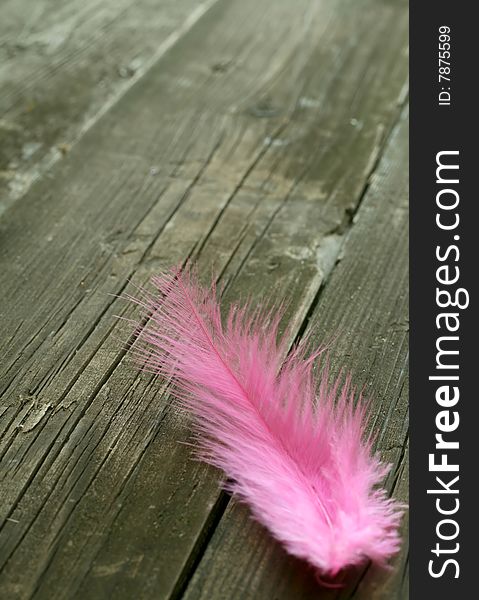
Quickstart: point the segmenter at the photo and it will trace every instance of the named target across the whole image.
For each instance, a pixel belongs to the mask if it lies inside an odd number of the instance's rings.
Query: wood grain
[[[84,0],[80,3],[73,0],[17,0],[5,0],[0,8],[0,214],[16,200],[23,196],[33,182],[65,156],[90,127],[137,82],[186,31],[202,16],[215,0],[164,0],[160,2],[149,0]]]
[[[219,473],[191,460],[187,446],[188,421],[170,402],[157,379],[138,375],[125,359],[123,343],[129,335],[113,315],[131,315],[133,309],[115,296],[125,290],[129,280],[142,285],[160,268],[195,256],[206,277],[213,266],[226,283],[225,301],[248,294],[259,301],[274,296],[290,298],[288,317],[300,333],[336,271],[345,238],[360,225],[353,220],[403,103],[407,81],[407,15],[403,4],[376,0],[274,1],[219,1],[117,102],[88,130],[66,156],[3,215],[0,225],[1,354],[0,389],[2,394],[0,455],[2,462],[0,557],[0,593],[10,598],[177,598],[182,595],[226,508],[227,498],[218,492]],[[228,587],[234,598],[243,588]]]

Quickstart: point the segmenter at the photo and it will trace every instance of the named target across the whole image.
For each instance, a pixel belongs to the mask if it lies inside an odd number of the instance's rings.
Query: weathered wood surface
[[[213,265],[226,283],[225,301],[248,293],[259,300],[274,294],[291,300],[287,316],[299,336],[309,325],[320,342],[339,332],[331,349],[335,365],[350,364],[357,385],[365,384],[372,397],[378,449],[395,465],[387,485],[398,498],[407,492],[406,428],[407,152],[405,103],[407,86],[407,8],[404,3],[382,0],[264,0],[219,0],[199,18],[198,4],[184,2],[159,6],[171,33],[160,18],[152,22],[151,37],[138,34],[150,63],[124,94],[97,96],[91,127],[83,128],[91,96],[75,114],[60,111],[57,132],[74,131],[77,141],[51,169],[45,169],[26,195],[13,203],[0,220],[1,475],[0,597],[15,598],[351,598],[406,598],[406,548],[392,573],[361,571],[340,592],[322,591],[304,566],[293,560],[219,488],[220,474],[190,459],[187,422],[155,378],[137,374],[126,359],[121,341],[128,334],[114,316],[135,310],[114,296],[127,289],[129,279],[143,285],[156,270],[193,255],[206,275]],[[131,49],[136,42],[112,24],[108,43]],[[28,83],[32,94],[47,94],[48,85],[42,78]],[[45,148],[53,143],[43,123],[37,136]],[[158,26],[172,47],[159,55]],[[79,86],[101,68],[96,64],[79,75]],[[141,10],[124,2],[122,7],[140,20]],[[73,76],[57,70],[58,86]],[[1,10],[12,16],[11,2]]]
[[[34,0],[5,0],[0,8],[0,196],[0,214],[16,199],[22,196],[31,184],[64,155],[101,116],[115,102],[196,22],[215,0],[164,0],[160,2],[149,0],[81,0]]]

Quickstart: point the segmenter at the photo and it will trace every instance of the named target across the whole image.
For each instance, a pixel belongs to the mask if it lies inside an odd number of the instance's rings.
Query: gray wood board
[[[341,251],[341,258],[311,314],[309,327],[313,332],[312,340],[319,344],[332,339],[328,352],[332,376],[337,376],[340,369],[347,369],[353,376],[353,381],[371,401],[371,427],[375,433],[377,449],[392,468],[386,483],[389,491],[402,502],[407,502],[407,478],[408,410],[407,387],[408,328],[408,123],[406,114],[394,132],[362,204],[355,216],[355,224]],[[183,597],[188,600],[247,597],[281,600],[315,598],[353,598],[390,600],[407,598],[407,517],[402,524],[404,543],[401,553],[393,560],[394,569],[389,571],[376,568],[360,568],[344,575],[344,589],[319,591],[313,572],[298,561],[292,560],[259,524],[252,521],[247,509],[231,500]]]
[[[22,196],[33,182],[65,155],[90,127],[142,76],[156,63],[170,46],[189,29],[216,0],[164,0],[160,2],[149,0],[84,0],[80,3],[74,0],[7,0],[0,5],[0,213]]]
[[[287,317],[298,332],[335,264],[389,130],[399,114],[407,79],[407,16],[404,6],[372,0],[330,2],[219,2],[83,136],[63,160],[2,217],[1,226],[2,361],[2,514],[0,591],[10,597],[114,597],[168,598],[180,594],[224,508],[225,500],[218,492],[219,474],[190,459],[188,448],[176,442],[188,439],[188,423],[162,392],[161,382],[137,373],[124,359],[123,341],[128,335],[112,315],[133,315],[133,309],[110,294],[121,294],[129,279],[143,285],[156,270],[194,255],[205,273],[213,266],[227,283],[226,300],[249,294],[258,300],[274,294],[291,299]]]

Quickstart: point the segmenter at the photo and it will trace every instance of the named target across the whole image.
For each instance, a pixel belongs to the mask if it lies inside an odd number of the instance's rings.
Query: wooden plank
[[[172,458],[172,450],[170,446],[163,452],[164,439],[152,442],[155,451],[145,458],[143,470],[133,488],[130,500],[125,504],[79,593],[77,597],[107,594],[132,594],[139,581],[163,591],[167,581],[165,571],[172,568],[182,547],[177,539],[180,534],[183,540],[191,531],[192,515],[196,516],[196,508],[191,505],[201,483],[187,471],[190,485],[182,474],[177,485],[178,468],[183,475],[184,463],[188,455],[187,449],[177,448]],[[266,233],[255,242],[249,257],[229,292],[232,298],[246,290],[257,297],[279,282],[278,294],[292,293],[292,308],[297,311],[306,291],[309,303],[313,297],[307,287],[311,274],[307,271],[312,267],[311,253],[317,243],[320,259],[336,254],[327,252],[328,245],[332,249],[341,236],[325,231],[322,217],[326,217],[324,209],[310,193],[308,181],[299,186],[290,203],[284,205],[270,224]],[[240,192],[221,220],[203,251],[208,253],[204,265],[218,255],[222,256],[228,246],[236,244],[237,236],[244,228],[245,202],[251,202],[251,194]],[[187,439],[187,430],[170,424],[170,434],[173,439]],[[161,513],[148,514],[149,507],[158,506],[158,489],[161,485],[170,492],[161,495]],[[169,486],[159,481],[157,473],[158,464],[162,464],[169,474]],[[138,576],[138,569],[145,569],[151,574],[147,584]],[[146,515],[142,533],[138,531],[138,513]],[[206,537],[214,523],[207,519],[203,533]],[[196,552],[206,540],[200,535],[192,553]],[[180,579],[173,593],[174,597],[181,591],[184,581]],[[260,206],[265,210],[270,198],[264,197]],[[343,201],[356,196],[345,190]],[[318,164],[313,163],[307,175],[313,175]],[[216,503],[210,502],[214,507],[221,507],[221,496]],[[134,560],[125,562],[125,556],[135,556]],[[151,487],[151,480],[158,481],[158,487]],[[141,565],[137,570],[135,560],[141,560]],[[341,222],[337,222],[331,230],[338,229]],[[355,172],[356,164],[351,168],[350,175]],[[263,214],[256,211],[256,219]],[[171,460],[171,468],[164,463]],[[307,264],[301,268],[300,261]],[[187,562],[184,572],[190,567]],[[246,239],[253,233],[247,232]],[[330,181],[326,174],[325,181]]]
[[[407,501],[407,417],[408,245],[408,180],[408,122],[406,113],[394,132],[364,200],[354,219],[355,223],[341,253],[341,260],[327,284],[312,314],[309,326],[318,345],[335,337],[330,350],[332,375],[345,367],[351,370],[356,384],[372,399],[371,426],[377,435],[377,447],[385,460],[392,463],[393,467],[387,481],[387,489],[402,501]],[[403,523],[402,531],[405,541],[401,554],[394,559],[394,570],[390,572],[376,568],[357,570],[345,578],[345,587],[339,590],[320,589],[312,571],[303,564],[287,555],[260,525],[252,521],[246,508],[231,501],[212,538],[184,596],[186,600],[247,597],[252,599],[329,598],[345,599],[390,600],[407,598],[407,521]]]
[[[0,213],[26,192],[31,183],[62,157],[111,105],[115,103],[204,13],[215,0],[165,0],[161,2],[122,0],[83,0],[80,4],[76,1],[36,0],[33,6],[29,0],[8,0],[0,8]]]
[[[179,44],[102,119],[55,169],[53,178],[39,182],[22,202],[4,215],[1,282],[5,306],[16,306],[14,315],[2,310],[3,345],[2,385],[7,402],[3,416],[4,518],[0,552],[5,565],[0,590],[12,597],[51,597],[52,588],[66,596],[130,598],[140,588],[144,597],[166,598],[179,593],[220,507],[216,473],[189,460],[189,451],[175,441],[188,438],[188,424],[158,391],[158,383],[125,368],[113,314],[128,310],[106,292],[121,293],[129,276],[141,284],[160,267],[195,253],[203,266],[214,263],[228,281],[231,298],[252,290],[257,298],[276,287],[278,294],[292,296],[290,316],[298,328],[330,270],[383,143],[383,134],[395,119],[407,76],[405,60],[407,20],[402,10],[368,0],[359,9],[352,1],[313,3],[270,2],[263,5],[240,1],[216,5]],[[370,60],[378,47],[385,47],[373,69]],[[375,7],[374,28],[366,8]],[[31,295],[18,294],[27,284]]]

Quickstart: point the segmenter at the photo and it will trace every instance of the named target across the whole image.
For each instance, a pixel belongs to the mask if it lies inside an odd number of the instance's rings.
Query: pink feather
[[[139,329],[135,350],[145,369],[161,374],[174,382],[173,393],[192,416],[196,432],[197,452],[202,459],[224,471],[231,482],[227,487],[249,505],[254,516],[294,555],[306,560],[327,575],[333,576],[345,567],[361,563],[368,559],[384,564],[399,548],[398,527],[403,508],[377,487],[389,469],[372,451],[371,440],[364,440],[364,404],[354,401],[354,392],[349,383],[328,385],[326,372],[318,386],[313,379],[313,360],[319,353],[306,359],[304,345],[295,348],[285,360],[287,349],[285,338],[277,342],[277,331],[281,313],[232,306],[223,325],[214,286],[208,289],[200,286],[196,275],[189,269],[175,269],[151,280],[159,295],[144,293],[142,299],[129,298],[142,306],[148,319],[145,327]]]

